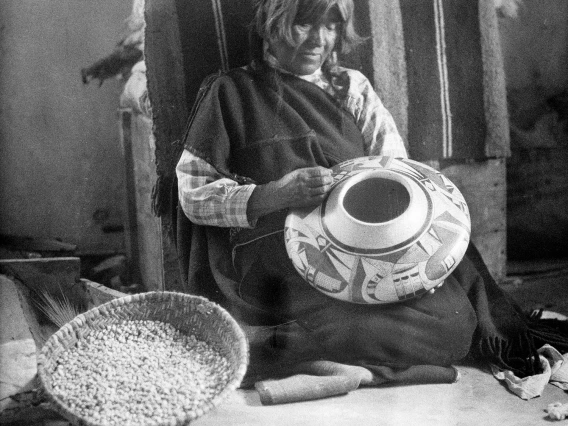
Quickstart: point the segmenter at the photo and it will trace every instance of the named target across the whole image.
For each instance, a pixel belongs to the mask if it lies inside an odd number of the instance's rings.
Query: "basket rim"
[[[46,385],[49,381],[45,365],[49,359],[47,352],[53,348],[57,340],[61,340],[62,336],[84,327],[90,320],[100,316],[104,316],[115,307],[131,304],[137,304],[148,299],[164,300],[170,298],[185,299],[200,302],[214,309],[237,337],[238,347],[238,367],[234,375],[220,393],[193,412],[187,414],[182,418],[176,418],[176,425],[183,425],[200,417],[221,403],[226,397],[240,386],[248,368],[249,358],[249,346],[245,333],[232,315],[224,308],[218,304],[202,296],[172,291],[151,291],[120,297],[104,303],[78,315],[72,320],[56,331],[44,344],[39,352],[37,362],[38,377],[42,389],[52,407],[60,414],[73,423],[88,426],[97,426],[99,425],[79,416],[69,409],[63,401],[49,391]]]

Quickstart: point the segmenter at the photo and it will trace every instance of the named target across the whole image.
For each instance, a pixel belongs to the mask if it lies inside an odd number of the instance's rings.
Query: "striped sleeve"
[[[393,118],[376,93],[368,79],[361,73],[350,69],[350,87],[347,99],[347,108],[354,116],[358,126],[362,132],[365,143],[365,150],[367,155],[382,155],[400,158],[409,158],[403,141],[398,131]]]
[[[224,227],[234,227],[249,228],[253,226],[247,219],[247,203],[256,185],[241,185],[235,181],[222,176],[215,168],[202,159],[192,154],[188,150],[184,150],[176,168],[176,172],[178,180],[178,193],[181,206],[187,217],[193,222],[197,224]]]

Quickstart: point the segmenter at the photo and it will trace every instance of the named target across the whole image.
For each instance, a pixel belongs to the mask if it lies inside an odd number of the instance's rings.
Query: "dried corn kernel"
[[[182,334],[171,325],[159,321],[137,320],[120,322],[103,326],[85,336],[73,347],[62,353],[51,374],[52,392],[75,414],[101,426],[153,425],[176,424],[176,420],[200,412],[204,406],[223,390],[229,381],[231,372],[229,361],[210,345],[192,335]]]

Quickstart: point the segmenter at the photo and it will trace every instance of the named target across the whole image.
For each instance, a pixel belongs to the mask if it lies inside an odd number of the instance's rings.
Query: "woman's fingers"
[[[331,188],[333,180],[330,170],[323,167],[312,167],[295,170],[286,175],[279,181],[277,186],[280,188],[280,196],[288,200],[288,207],[302,207],[321,203]]]
[[[323,196],[327,194],[328,192],[328,190],[326,186],[321,186],[317,187],[307,188],[307,195],[314,197],[321,195]]]
[[[306,169],[307,177],[305,183],[306,188],[308,196],[313,197],[320,198],[323,200],[324,196],[329,192],[333,183],[333,179],[331,175],[331,171],[329,169],[321,168],[314,168],[312,169]]]
[[[304,181],[307,187],[312,188],[324,188],[329,189],[333,182],[331,171],[322,167],[313,167],[315,168],[299,169],[298,172],[300,176]]]
[[[331,170],[321,167],[315,167],[311,168],[298,169],[296,172],[301,176],[307,180],[305,181],[314,182],[332,182],[332,177]]]
[[[307,181],[307,185],[312,188],[328,187],[327,188],[331,187],[333,180],[331,176],[316,176],[318,177],[313,177]]]

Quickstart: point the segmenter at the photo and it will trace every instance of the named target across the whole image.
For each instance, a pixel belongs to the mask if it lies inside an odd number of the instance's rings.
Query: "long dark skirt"
[[[468,291],[480,277],[471,261],[466,258],[457,269],[434,294],[428,294],[402,303],[387,305],[360,305],[334,299],[309,286],[294,268],[286,253],[282,232],[261,239],[237,249],[235,263],[240,280],[238,295],[247,302],[274,316],[274,322],[295,322],[318,349],[311,348],[312,355],[319,350],[321,356],[334,361],[349,363],[386,365],[396,367],[415,365],[434,365],[447,366],[464,358],[469,352],[478,322],[476,313],[468,297]]]
[[[263,320],[269,319],[273,336],[258,348],[251,341],[252,364],[257,357],[260,361],[267,342],[271,348],[271,356],[282,356],[292,362],[304,359],[323,359],[357,365],[377,370],[384,366],[400,369],[416,366],[448,366],[466,358],[482,361],[511,371],[521,378],[542,372],[537,349],[549,343],[562,352],[568,351],[568,323],[564,321],[540,319],[538,315],[523,312],[517,303],[508,296],[493,279],[475,246],[470,244],[463,260],[435,293],[397,304],[381,306],[358,305],[333,299],[312,288],[297,273],[287,255],[282,233],[277,233],[238,248],[233,262],[239,278],[238,297],[261,313]]]

